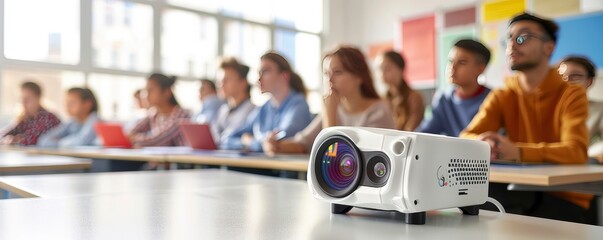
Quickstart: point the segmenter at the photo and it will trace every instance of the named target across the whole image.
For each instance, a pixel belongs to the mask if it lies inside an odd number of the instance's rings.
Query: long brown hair
[[[404,117],[409,115],[410,104],[409,99],[412,89],[407,85],[406,79],[402,78],[399,84],[395,87],[400,97],[401,97],[401,101],[403,105]],[[393,51],[388,51],[382,54],[384,59],[388,59],[389,60],[400,69],[403,70],[405,67],[405,61],[403,57],[400,53]],[[386,96],[389,101],[392,102],[395,96],[392,95],[390,91],[388,91]]]
[[[291,89],[304,95],[307,96],[307,90],[305,86],[301,77],[296,73],[292,69],[288,61],[281,55],[277,53],[273,52],[269,52],[261,56],[261,60],[270,60],[276,64],[280,72],[286,72],[290,74],[289,84]]]
[[[328,58],[337,57],[341,62],[345,70],[360,78],[362,81],[360,88],[361,95],[366,98],[373,99],[379,99],[380,97],[376,91],[374,86],[371,72],[364,56],[362,52],[358,49],[354,47],[346,46],[342,46],[329,53],[324,57],[323,61]]]

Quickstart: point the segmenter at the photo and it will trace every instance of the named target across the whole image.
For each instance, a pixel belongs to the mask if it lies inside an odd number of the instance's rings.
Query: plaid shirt
[[[11,136],[18,137],[16,144],[21,145],[34,145],[37,143],[39,136],[51,129],[60,124],[60,120],[52,113],[49,112],[44,109],[40,109],[38,113],[35,117],[28,117],[21,121],[13,128],[7,133],[3,136]]]
[[[180,127],[179,125],[180,121],[190,119],[190,114],[178,106],[177,105],[169,115],[163,115],[156,112],[152,113],[147,117],[139,121],[130,133],[135,135],[133,142],[134,145],[143,146],[181,146],[185,143],[183,138],[180,133]]]

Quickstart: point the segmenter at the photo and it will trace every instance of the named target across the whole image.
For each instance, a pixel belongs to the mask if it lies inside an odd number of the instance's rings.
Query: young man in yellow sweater
[[[485,140],[491,145],[492,158],[522,162],[544,162],[558,164],[581,164],[587,161],[588,134],[586,126],[586,120],[588,116],[588,102],[584,88],[566,83],[555,69],[548,65],[556,45],[558,26],[552,21],[524,13],[513,18],[510,23],[506,40],[506,53],[514,75],[506,79],[505,87],[491,92],[468,127],[461,133],[461,137]],[[547,193],[515,192],[506,190],[507,185],[490,183],[490,196],[500,200],[508,212],[576,222],[587,222],[586,213],[590,206],[592,195],[562,192]]]

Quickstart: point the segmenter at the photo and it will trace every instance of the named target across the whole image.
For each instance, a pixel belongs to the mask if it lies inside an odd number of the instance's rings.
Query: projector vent
[[[480,160],[458,159],[450,159],[448,166],[448,178],[451,186],[464,186],[473,185],[488,184],[488,164],[487,160]]]

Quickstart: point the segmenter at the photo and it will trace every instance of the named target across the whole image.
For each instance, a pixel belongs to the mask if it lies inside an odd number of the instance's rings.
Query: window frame
[[[84,76],[84,82],[87,87],[91,74],[99,74],[120,75],[134,77],[147,77],[151,72],[144,72],[100,67],[94,66],[92,53],[93,49],[92,43],[93,13],[93,0],[80,0],[80,50],[79,63],[73,65],[69,64],[46,62],[33,61],[10,59],[6,58],[4,53],[5,19],[0,17],[0,54],[0,71],[14,69],[30,69],[71,71],[82,72]],[[225,24],[228,21],[235,21],[244,24],[249,24],[263,26],[270,30],[270,49],[274,49],[275,37],[275,31],[280,30],[311,34],[318,36],[320,43],[319,55],[322,55],[322,50],[324,46],[324,38],[323,31],[317,33],[309,31],[299,30],[295,28],[276,24],[274,19],[269,23],[250,20],[239,17],[234,17],[222,14],[220,10],[215,13],[187,7],[171,4],[166,0],[119,0],[121,1],[147,5],[152,8],[153,50],[152,71],[160,71],[162,65],[161,60],[161,32],[163,12],[167,10],[178,10],[192,13],[200,16],[216,18],[218,26],[218,50],[217,52],[218,56],[222,56],[224,52]],[[188,76],[182,76],[176,75],[180,80],[189,81],[197,81],[200,77]],[[4,14],[5,6],[5,0],[0,0],[0,12]],[[329,0],[323,0],[323,26],[324,24],[324,10]],[[319,92],[321,89],[310,89],[308,91]],[[212,78],[215,76],[208,73],[209,76],[200,76]],[[3,80],[0,74],[0,82]]]

